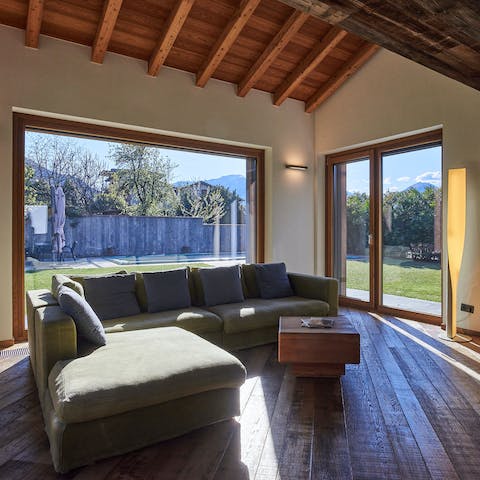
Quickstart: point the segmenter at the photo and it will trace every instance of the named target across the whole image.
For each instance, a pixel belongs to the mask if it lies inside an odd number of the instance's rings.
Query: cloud
[[[387,177],[383,179],[384,186],[385,185],[389,185],[393,182],[391,182],[391,177]]]
[[[395,186],[392,186],[388,188],[387,191],[392,192],[398,192],[400,190],[399,187]]]
[[[397,178],[397,181],[400,182],[407,182],[411,180],[411,177],[408,176],[405,176]]]
[[[429,183],[438,187],[441,185],[441,172],[439,171],[428,171],[430,172],[425,172],[420,175],[416,177],[416,182],[425,183]]]

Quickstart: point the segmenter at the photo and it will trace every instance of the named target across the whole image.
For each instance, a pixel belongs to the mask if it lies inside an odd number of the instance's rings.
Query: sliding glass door
[[[382,182],[382,221],[381,225],[382,251],[382,281],[381,304],[392,308],[441,316],[441,253],[442,247],[441,186],[441,145],[431,144],[404,149],[382,152],[381,156]]]
[[[441,316],[441,253],[442,249],[441,180],[442,165],[441,132],[430,133],[378,145],[365,149],[333,155],[327,158],[327,274],[338,278],[341,303],[354,306],[363,306],[377,311],[402,314],[406,313],[416,318],[435,318]]]
[[[370,227],[370,163],[368,158],[358,158],[335,164],[333,168],[333,228],[334,236],[333,260],[334,275],[339,281],[340,295],[366,302],[370,302],[371,287],[370,282],[370,253],[369,249]]]

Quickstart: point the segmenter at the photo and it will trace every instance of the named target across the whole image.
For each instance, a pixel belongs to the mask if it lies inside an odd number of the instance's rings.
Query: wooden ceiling
[[[295,7],[329,23],[335,25],[392,51],[474,88],[480,91],[480,0],[292,0],[280,0],[284,3]]]
[[[204,87],[211,77],[237,85],[237,94],[243,97],[253,88],[271,93],[273,103],[280,106],[288,97],[305,102],[305,110],[310,113],[332,94],[375,53],[378,47],[353,34],[276,0],[0,0],[0,23],[25,29],[25,42],[28,47],[41,48],[41,34],[92,47],[91,60],[101,64],[109,51],[144,60],[146,73],[155,76],[160,74],[163,65],[196,74],[196,86]]]

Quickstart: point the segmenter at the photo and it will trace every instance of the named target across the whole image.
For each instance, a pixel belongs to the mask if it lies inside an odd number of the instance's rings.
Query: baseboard
[[[0,348],[7,348],[13,346],[15,342],[14,341],[13,339],[8,339],[10,340],[0,340]]]
[[[460,328],[462,327],[457,327],[457,331],[458,333],[467,335],[472,336],[480,336],[480,332],[468,329]],[[441,329],[444,330],[446,330],[446,326],[443,322],[441,325]]]

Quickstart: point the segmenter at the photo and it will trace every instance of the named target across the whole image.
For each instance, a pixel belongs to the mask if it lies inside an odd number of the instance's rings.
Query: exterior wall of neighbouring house
[[[475,305],[474,315],[458,311],[458,327],[480,331],[480,99],[480,92],[468,87],[390,52],[382,50],[323,105],[315,113],[316,156],[318,163],[318,197],[323,206],[324,190],[324,164],[325,154],[386,139],[440,126],[443,130],[443,212],[445,220],[447,211],[446,182],[448,168],[467,167],[467,228],[459,291],[458,305],[462,302]],[[318,273],[324,272],[324,209],[320,207],[317,235],[318,265]],[[443,268],[444,306],[447,299],[447,269]],[[446,247],[444,248],[442,258],[443,265],[447,265]],[[446,223],[444,222],[443,245],[446,246]]]
[[[304,172],[287,171],[284,167],[284,163],[301,163],[313,168],[314,161],[314,124],[313,115],[304,114],[304,103],[289,100],[279,108],[272,105],[270,94],[253,91],[245,98],[236,97],[234,85],[212,80],[203,89],[195,87],[193,75],[163,67],[157,79],[146,75],[146,62],[108,53],[102,66],[90,62],[90,48],[42,36],[38,51],[24,47],[24,31],[2,26],[0,30],[0,61],[3,67],[0,78],[0,218],[2,225],[0,232],[0,263],[2,267],[0,278],[0,340],[10,339],[12,335],[12,111],[22,109],[79,120],[210,140],[266,148],[266,259],[272,261],[286,261],[289,270],[310,273],[314,271],[314,206],[312,201],[314,188],[314,168]]]

